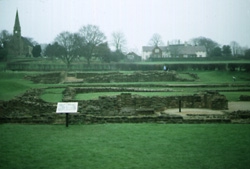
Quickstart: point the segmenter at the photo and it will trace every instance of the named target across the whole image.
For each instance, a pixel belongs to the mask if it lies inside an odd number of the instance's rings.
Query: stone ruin
[[[55,84],[59,83],[65,79],[66,75],[67,74],[64,72],[59,73],[57,72],[54,73],[43,74],[35,75],[26,75],[25,78],[26,79],[34,82],[35,83],[53,84]]]
[[[240,101],[250,101],[250,96],[248,95],[242,95],[239,97]]]
[[[101,87],[86,87],[93,84],[85,84],[84,87],[76,87],[76,85],[71,85],[74,87],[67,87],[63,92],[63,102],[78,102],[79,108],[79,113],[70,115],[70,122],[74,124],[102,123],[143,122],[179,123],[209,123],[213,122],[220,123],[250,123],[250,113],[246,111],[226,112],[222,115],[189,115],[188,119],[184,119],[181,115],[165,114],[163,112],[168,109],[178,108],[181,100],[181,108],[191,108],[217,110],[228,110],[228,102],[225,96],[220,94],[216,91],[206,91],[192,95],[180,96],[170,96],[160,97],[158,96],[148,97],[137,95],[133,95],[129,92],[175,92],[168,88],[167,84],[161,87],[165,89],[140,89],[140,84],[132,85],[138,88],[131,88],[131,85],[111,85],[116,87],[106,87],[102,84],[97,85]],[[65,83],[80,83],[77,85],[82,86],[81,83],[101,83],[124,82],[135,82],[190,81],[194,81],[200,78],[196,74],[188,73],[185,77],[191,78],[182,78],[174,71],[164,72],[166,71],[138,71],[129,74],[118,72],[111,72],[95,73],[91,72],[79,73],[56,72],[32,76],[26,76],[26,79],[33,81],[35,83],[46,83],[50,84]],[[15,98],[9,101],[0,101],[0,123],[12,122],[25,123],[34,123],[61,124],[65,123],[65,116],[62,114],[55,114],[57,103],[51,103],[43,101],[40,97],[46,88],[41,89],[32,89],[27,91],[22,95]],[[93,93],[95,92],[119,92],[123,93],[116,96],[102,96],[95,100],[76,100],[75,95],[83,93]],[[241,96],[240,100],[249,100],[249,96]]]
[[[64,101],[71,102],[69,101],[78,102],[78,114],[70,114],[70,124],[106,123],[137,123],[146,122],[169,123],[250,123],[250,111],[225,112],[223,115],[189,115],[188,120],[179,115],[167,114],[163,114],[164,110],[175,108],[179,108],[179,100],[181,100],[181,108],[193,108],[219,110],[228,110],[228,102],[225,96],[215,91],[208,91],[187,96],[143,97],[145,96],[134,95],[128,93],[129,89],[123,89],[121,94],[116,96],[102,96],[95,100],[74,100],[75,95],[86,91],[93,92],[87,88],[82,87],[67,87],[64,92]],[[65,124],[65,114],[55,114],[57,103],[49,103],[42,100],[40,96],[46,88],[42,89],[35,89],[29,90],[24,94],[9,101],[0,101],[0,123],[32,123],[55,124]],[[99,91],[117,91],[121,89],[115,88],[99,88]]]
[[[220,94],[215,91],[207,91],[207,92],[186,96],[170,96],[160,97],[158,96],[148,97],[136,95],[132,95],[131,93],[123,93],[119,95],[110,97],[111,96],[103,96],[96,100],[82,101],[84,100],[78,100],[79,104],[84,104],[85,101],[87,106],[94,107],[92,106],[98,107],[97,109],[108,111],[112,111],[115,114],[119,113],[124,108],[130,108],[132,113],[132,107],[134,110],[142,108],[148,108],[156,110],[162,110],[172,108],[178,108],[179,104],[179,100],[181,100],[181,108],[206,108],[214,110],[223,110],[228,109],[228,102],[225,96]],[[99,87],[101,88],[72,87],[68,87],[64,92],[64,102],[78,101],[73,98],[78,94],[81,93],[91,92],[89,93],[96,92],[111,92],[118,91],[125,92],[133,89]],[[132,91],[140,91],[139,89],[135,89]],[[84,110],[88,109],[88,107],[84,107]]]
[[[168,71],[170,72],[162,71],[138,71],[130,74],[127,74],[119,72],[113,72],[95,73],[91,72],[85,73],[75,73],[59,72],[43,74],[38,75],[26,76],[26,79],[33,81],[35,83],[48,83],[50,84],[55,83],[53,84],[60,83],[107,83],[116,82],[150,82],[155,81],[153,82],[172,81],[194,81],[198,79],[197,74],[187,73],[190,77],[191,78],[183,78],[178,75],[175,71]]]

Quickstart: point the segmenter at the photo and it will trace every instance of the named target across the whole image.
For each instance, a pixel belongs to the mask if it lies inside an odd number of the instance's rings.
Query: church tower
[[[15,22],[14,24],[13,35],[18,37],[21,38],[21,28],[19,20],[18,11],[17,9],[16,13]]]
[[[21,28],[19,20],[18,11],[17,9],[16,14],[15,21],[13,31],[13,37],[15,49],[14,49],[17,55],[21,55],[23,52],[23,47],[21,33]]]
[[[21,32],[21,28],[19,18],[18,10],[16,10],[15,23],[14,22],[13,32],[13,36],[9,42],[8,42],[7,46],[9,55],[13,57],[22,56],[32,56],[32,53],[33,45],[27,38],[23,37],[22,38]]]

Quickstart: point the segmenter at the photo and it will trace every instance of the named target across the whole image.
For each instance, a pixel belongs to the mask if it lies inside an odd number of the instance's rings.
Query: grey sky
[[[63,31],[77,32],[83,26],[89,24],[97,25],[100,29],[107,36],[107,40],[111,40],[111,36],[112,32],[117,31],[123,32],[126,38],[128,50],[137,49],[140,53],[142,45],[147,45],[154,32],[160,34],[165,44],[169,41],[179,39],[183,42],[195,37],[203,36],[211,39],[222,45],[227,45],[233,40],[237,42],[242,46],[246,46],[250,47],[250,0],[0,0],[0,30],[5,29],[12,33],[15,17],[16,10],[18,9],[20,22],[22,31],[22,36],[32,38],[39,43],[51,43],[58,34]]]

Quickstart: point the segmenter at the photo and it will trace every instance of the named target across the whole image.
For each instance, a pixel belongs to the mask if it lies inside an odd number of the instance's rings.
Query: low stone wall
[[[242,95],[239,97],[240,101],[250,101],[250,96],[248,95]]]
[[[179,100],[181,100],[181,108],[204,108],[224,110],[228,107],[227,101],[224,95],[220,95],[219,93],[210,91],[210,92],[195,94],[195,95],[176,97],[172,96],[160,97],[144,97],[136,95],[131,95],[131,93],[123,93],[119,95],[111,97],[101,97],[97,100],[79,100],[78,103],[79,107],[78,108],[79,114],[71,115],[71,123],[77,124],[88,123],[96,123],[115,122],[119,123],[126,122],[149,122],[180,123],[186,122],[188,120],[188,124],[199,119],[183,119],[181,116],[165,115],[157,115],[156,112],[160,112],[170,108],[179,108]],[[28,91],[24,94],[9,101],[0,101],[0,123],[35,123],[58,124],[65,123],[65,116],[55,113],[57,103],[49,103],[42,100],[38,97],[42,94],[44,89],[33,89]],[[68,98],[75,94],[76,90],[70,90]],[[225,118],[217,119],[217,122],[225,122]],[[69,101],[77,101],[75,100],[66,100]],[[205,119],[206,123],[209,119]],[[203,120],[198,122],[205,122]]]
[[[216,92],[207,92],[205,93],[196,94],[188,96],[176,96],[156,97],[158,96],[150,97],[145,97],[136,95],[132,95],[129,93],[123,93],[119,95],[112,97],[101,97],[97,100],[89,101],[78,101],[82,108],[82,111],[90,111],[93,113],[100,113],[100,110],[104,110],[104,112],[111,111],[114,115],[118,114],[122,114],[127,108],[129,113],[134,115],[137,109],[143,109],[148,108],[156,110],[154,111],[159,111],[171,108],[179,108],[179,101],[181,101],[181,108],[206,108],[216,110],[224,110],[228,109],[228,102],[225,96],[220,94]]]
[[[48,74],[32,75],[30,76],[26,75],[25,79],[33,81],[35,83],[53,84],[55,84],[59,83],[64,80],[67,75],[67,73],[63,71],[63,72],[47,73]]]
[[[180,124],[185,123],[191,124],[198,123],[250,123],[250,119],[232,119],[225,117],[220,117],[214,118],[203,116],[202,118],[199,116],[193,116],[193,118],[188,118],[184,119],[184,118],[180,116],[168,115],[147,115],[141,116],[143,115],[135,116],[101,116],[87,115],[79,113],[80,114],[70,114],[69,117],[69,124],[85,124],[108,123],[160,123],[165,124],[176,123]],[[65,124],[65,115],[63,114],[57,114],[53,113],[55,114],[42,114],[39,116],[30,116],[10,117],[6,117],[0,118],[0,123],[9,123],[42,124]]]
[[[136,71],[138,72],[134,72],[131,74],[127,74],[118,72],[98,73],[69,73],[63,72],[59,73],[50,73],[32,76],[27,76],[26,78],[34,82],[35,83],[51,83],[49,84],[64,82],[65,77],[74,77],[79,80],[80,79],[82,79],[82,82],[87,83],[101,83],[122,82],[152,82],[173,81],[193,81],[197,79],[194,74],[190,74],[190,78],[188,79],[183,78],[179,77],[177,73],[174,71],[168,71],[170,72],[162,71]]]
[[[137,88],[119,87],[67,87],[65,91],[63,92],[64,98],[63,96],[63,101],[69,101],[76,100],[74,99],[77,94],[86,93],[104,92],[173,92],[173,90],[171,89],[165,88],[167,89],[145,89]]]
[[[247,110],[237,110],[239,111],[234,111],[230,113],[229,114],[230,118],[233,119],[250,119],[250,110],[245,111]]]
[[[159,64],[154,63],[150,64],[146,64],[120,63],[105,63],[99,64],[91,63],[90,65],[81,63],[75,63],[70,66],[70,70],[75,71],[144,71],[153,70],[155,71],[163,69],[164,64],[166,64],[170,61],[178,62],[176,63],[172,63],[167,66],[172,70],[180,71],[187,70],[220,70],[227,71],[225,70],[236,71],[245,71],[250,72],[250,63],[211,63],[211,57],[207,57],[205,58],[150,58],[154,61],[159,61],[163,62]],[[36,64],[32,61],[25,61],[19,62],[21,61],[14,61],[10,62],[6,65],[6,69],[10,70],[25,71],[60,71],[67,70],[66,64]],[[231,60],[235,60],[235,58],[218,58],[219,61]],[[184,63],[178,63],[180,60],[188,63],[182,64]],[[195,63],[199,60],[204,63]],[[213,61],[218,59],[212,58]],[[208,61],[208,63],[205,62]]]
[[[177,75],[177,73],[173,71],[172,72],[156,71],[144,71],[142,72],[135,72],[131,74],[125,74],[117,72],[118,73],[77,73],[77,78],[83,79],[84,82],[91,83],[100,83],[119,82],[149,82],[156,81],[154,82],[163,81],[177,81],[184,80],[188,81],[189,80],[179,78]]]
[[[215,91],[205,91],[207,92],[192,95],[188,96],[176,96],[156,97],[158,96],[150,97],[145,97],[137,95],[131,95],[131,93],[123,93],[120,95],[113,97],[105,96],[107,97],[100,97],[98,101],[92,101],[86,105],[92,106],[91,102],[95,102],[93,106],[98,107],[99,104],[102,107],[106,107],[113,110],[121,109],[121,107],[145,108],[163,109],[170,108],[179,108],[179,100],[181,100],[181,107],[186,108],[206,108],[216,110],[223,110],[228,109],[228,102],[225,96],[220,94]],[[137,92],[141,91],[146,92],[151,92],[154,90],[147,89],[139,90],[141,89],[129,88],[103,87],[96,88],[76,87],[69,87],[63,92],[64,96],[63,100],[68,102],[75,101],[74,97],[78,94],[81,93],[104,92]],[[167,89],[157,92],[171,92]],[[84,104],[85,101],[79,100],[78,102]]]
[[[12,100],[8,101],[0,101],[0,121],[5,123],[6,119],[9,119],[8,122],[15,121],[19,119],[23,122],[23,119],[27,119],[31,118],[38,121],[41,120],[52,118],[51,113],[55,112],[56,108],[56,104],[46,102],[39,98],[40,94],[42,93],[44,89],[33,89],[28,91],[22,95],[17,97]]]

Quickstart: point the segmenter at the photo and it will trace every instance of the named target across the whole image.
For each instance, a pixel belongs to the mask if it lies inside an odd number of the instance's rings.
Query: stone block
[[[136,114],[141,115],[151,115],[155,113],[154,110],[155,109],[147,108],[139,108],[141,109],[136,109]]]

